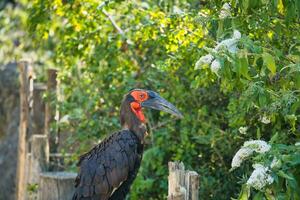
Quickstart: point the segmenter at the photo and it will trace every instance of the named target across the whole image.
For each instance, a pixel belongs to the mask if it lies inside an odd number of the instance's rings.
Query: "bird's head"
[[[149,108],[166,112],[176,116],[176,117],[181,118],[183,117],[176,107],[169,102],[163,98],[157,93],[153,91],[149,90],[137,89],[133,89],[125,96],[126,100],[130,105],[131,110],[140,121],[144,123],[146,120],[142,109],[145,108]]]

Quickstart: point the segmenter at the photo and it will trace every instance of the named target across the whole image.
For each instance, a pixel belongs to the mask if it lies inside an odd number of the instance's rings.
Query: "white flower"
[[[238,151],[234,156],[232,160],[232,161],[231,165],[232,169],[238,168],[242,163],[245,160],[252,155],[254,151],[251,149],[247,147],[242,147],[242,148],[238,150]]]
[[[241,127],[240,126],[239,131],[241,134],[246,134],[246,133],[248,129],[248,127]]]
[[[268,117],[264,115],[265,116],[260,117],[260,119],[259,119],[262,123],[267,124],[269,124],[271,121],[269,117],[268,119]]]
[[[233,39],[240,39],[241,38],[241,34],[238,30],[234,30],[233,35]]]
[[[207,55],[200,57],[200,59],[196,62],[195,67],[195,69],[201,69],[203,65],[207,64],[208,65],[211,63],[214,58],[211,54],[207,54]]]
[[[64,115],[59,121],[59,123],[69,123],[69,117],[70,119],[69,115]]]
[[[180,15],[185,13],[179,8],[180,7],[175,6],[173,6],[173,13],[175,14],[179,14]]]
[[[254,188],[258,190],[262,190],[266,185],[269,185],[273,183],[274,181],[273,177],[268,173],[269,171],[269,169],[260,164],[256,164],[252,166],[256,169],[253,171],[246,184],[249,186]]]
[[[219,18],[223,19],[231,16],[231,8],[230,4],[226,3],[224,4],[223,5],[220,12],[219,17]]]
[[[216,58],[211,64],[211,68],[212,72],[213,72],[217,74],[219,69],[221,68],[221,64]]]
[[[231,53],[236,53],[238,49],[237,47],[237,43],[240,39],[241,38],[241,34],[238,30],[234,30],[233,37],[222,41],[219,43],[218,44],[214,49],[217,51],[221,50],[222,48],[226,49]]]
[[[282,163],[281,162],[280,160],[275,157],[274,157],[270,165],[271,169],[276,168],[280,168]]]
[[[300,146],[300,142],[296,142],[295,145],[296,146]]]
[[[270,150],[271,148],[271,146],[264,141],[260,140],[252,140],[250,141],[246,141],[244,144],[233,157],[231,165],[232,169],[234,169],[240,166],[242,163],[244,161],[254,153],[254,152],[259,153],[264,153]]]
[[[243,147],[247,147],[258,153],[264,153],[270,150],[271,148],[271,146],[266,142],[262,140],[249,140],[251,141],[246,141],[243,146]]]

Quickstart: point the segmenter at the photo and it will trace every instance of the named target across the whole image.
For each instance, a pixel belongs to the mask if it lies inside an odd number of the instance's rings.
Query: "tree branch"
[[[123,30],[117,25],[112,16],[108,14],[106,10],[103,8],[102,11],[103,14],[107,17],[118,32],[120,35],[124,36],[125,35]]]

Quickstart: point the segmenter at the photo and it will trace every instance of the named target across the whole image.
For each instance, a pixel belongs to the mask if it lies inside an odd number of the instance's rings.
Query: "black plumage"
[[[81,156],[78,165],[81,168],[75,181],[75,192],[73,196],[73,200],[123,200],[129,191],[130,187],[136,176],[142,159],[143,149],[143,141],[146,131],[146,127],[136,116],[132,111],[130,107],[130,102],[134,101],[133,97],[129,94],[124,97],[121,107],[121,124],[124,129],[111,135],[87,153]]]
[[[73,197],[73,200],[81,199],[100,200],[104,200],[108,199],[113,200],[120,200],[124,199],[129,191],[130,186],[136,176],[142,159],[143,145],[137,136],[129,130],[122,130],[116,133],[115,133],[94,148],[89,152],[81,156],[79,163],[80,171],[75,181],[76,192]]]
[[[156,93],[152,91],[136,89],[129,92],[124,98],[121,105],[120,114],[120,120],[123,129],[120,131],[113,134],[104,140],[87,153],[81,156],[78,165],[81,168],[75,181],[75,192],[73,196],[73,200],[121,200],[125,199],[136,176],[141,163],[144,145],[144,139],[146,132],[145,118],[142,111],[142,107],[146,107],[165,111],[180,117],[182,116],[178,110],[171,104],[161,97]]]

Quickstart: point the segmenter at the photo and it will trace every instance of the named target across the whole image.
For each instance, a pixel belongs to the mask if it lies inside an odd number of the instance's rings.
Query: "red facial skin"
[[[132,93],[131,91],[131,95],[135,100],[135,102],[131,102],[130,105],[132,110],[140,121],[144,123],[146,122],[145,116],[144,115],[142,111],[141,103],[145,101],[149,98],[148,93],[144,91],[133,91]]]

